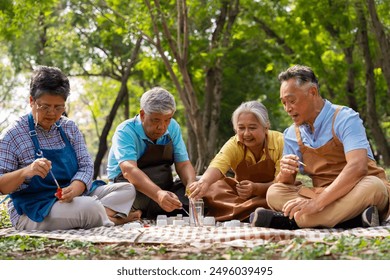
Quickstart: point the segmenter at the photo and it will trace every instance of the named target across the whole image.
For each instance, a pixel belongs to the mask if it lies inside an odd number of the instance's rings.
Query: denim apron
[[[44,178],[36,175],[32,177],[28,187],[20,191],[15,192],[10,195],[17,213],[20,215],[26,214],[30,219],[36,222],[42,222],[49,213],[57,199],[55,195],[57,188],[54,179],[50,173]],[[32,114],[29,114],[29,133],[35,148],[35,159],[44,157],[52,162],[52,171],[62,189],[70,184],[71,180],[78,170],[78,166],[76,154],[58,120],[55,124],[59,130],[62,138],[65,143],[65,147],[60,149],[41,149],[39,144]]]

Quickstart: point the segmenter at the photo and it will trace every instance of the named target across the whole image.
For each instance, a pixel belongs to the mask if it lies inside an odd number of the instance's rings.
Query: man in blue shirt
[[[366,134],[362,121],[357,113],[349,108],[335,105],[320,96],[318,79],[309,67],[297,65],[278,75],[281,83],[280,98],[285,110],[295,123],[284,131],[284,146],[283,157],[280,163],[280,172],[267,192],[267,202],[272,210],[259,208],[252,215],[252,225],[285,229],[292,229],[308,227],[341,227],[376,226],[389,217],[389,195],[390,185],[386,178],[384,170],[376,165]],[[309,188],[294,182],[298,171],[309,176],[312,180],[313,188]]]
[[[184,203],[188,207],[188,200],[185,196],[185,186],[196,180],[195,171],[189,159],[185,144],[183,140],[179,124],[173,118],[176,108],[174,97],[163,88],[156,87],[142,94],[140,105],[140,113],[133,118],[125,121],[118,126],[113,137],[108,159],[108,177],[111,182],[129,182],[136,190],[136,197],[132,209],[142,211],[142,216],[148,218],[154,218],[159,214],[173,214],[180,213]],[[174,165],[181,182],[173,182],[172,164]]]

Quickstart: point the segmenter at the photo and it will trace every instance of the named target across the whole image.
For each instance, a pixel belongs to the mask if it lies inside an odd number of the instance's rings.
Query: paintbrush
[[[189,216],[191,216],[189,214],[184,207],[180,208]]]
[[[49,171],[54,180],[57,187],[57,191],[56,193],[59,199],[61,199],[62,195],[62,190],[58,182],[51,169]]]

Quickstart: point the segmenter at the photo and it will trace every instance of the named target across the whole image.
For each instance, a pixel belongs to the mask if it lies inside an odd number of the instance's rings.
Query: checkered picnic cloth
[[[287,240],[295,238],[303,238],[311,242],[323,241],[325,238],[347,236],[368,237],[386,237],[390,236],[390,225],[368,228],[356,228],[347,230],[337,229],[314,229],[282,230],[267,228],[252,227],[248,224],[244,224],[240,227],[223,227],[219,226],[215,227],[207,226],[203,227],[175,226],[171,225],[160,227],[149,225],[145,227],[133,228],[129,228],[125,226],[105,227],[100,227],[89,229],[67,230],[60,230],[48,232],[38,231],[18,231],[12,228],[0,229],[0,237],[19,235],[29,236],[44,237],[51,239],[88,241],[95,243],[112,243],[153,244],[188,245],[200,248],[218,245],[222,246],[241,247],[253,247],[263,244],[268,241],[276,241]]]

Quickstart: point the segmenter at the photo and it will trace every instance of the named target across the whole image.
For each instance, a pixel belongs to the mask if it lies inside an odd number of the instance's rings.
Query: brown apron
[[[185,195],[185,187],[180,180],[173,182],[173,178],[171,166],[174,162],[173,157],[173,145],[172,141],[164,145],[154,144],[149,141],[145,140],[147,147],[145,152],[137,162],[137,166],[157,185],[162,189],[175,193],[185,208],[188,208],[188,199]],[[149,219],[154,219],[157,215],[162,214],[176,215],[177,213],[186,214],[181,210],[167,213],[154,201],[144,194],[136,190],[136,197],[132,207],[135,210],[142,210],[142,217],[145,217]],[[121,173],[115,178],[114,182],[127,182],[122,173]]]
[[[256,183],[266,183],[274,180],[275,170],[275,163],[270,157],[267,144],[265,141],[265,147],[266,159],[251,165],[246,160],[247,147],[244,148],[244,159],[242,160],[234,171],[235,175],[235,180],[231,178],[227,177],[218,181],[211,185],[204,198],[206,207],[208,208],[207,216],[214,216],[217,221],[225,221],[235,219],[245,221],[254,210],[258,207],[268,207],[265,197],[256,196],[246,199],[239,197],[236,187],[236,183],[245,180],[249,180]]]
[[[335,180],[347,163],[346,160],[343,145],[334,132],[334,123],[337,115],[342,107],[338,107],[334,114],[332,124],[332,130],[333,138],[324,145],[318,148],[312,148],[304,145],[302,141],[300,132],[298,126],[295,126],[296,135],[299,147],[302,154],[303,160],[306,165],[304,168],[305,173],[312,179],[313,188],[302,187],[299,192],[300,195],[311,198],[315,197],[320,193]],[[369,159],[368,164],[368,172],[367,176],[371,175],[379,178],[384,181],[387,186],[389,187],[384,170],[376,165],[375,161]]]

